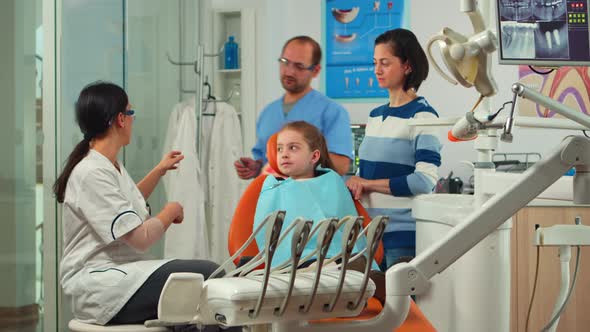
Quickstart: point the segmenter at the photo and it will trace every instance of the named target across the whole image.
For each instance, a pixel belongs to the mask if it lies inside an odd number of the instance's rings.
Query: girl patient
[[[284,179],[268,176],[264,181],[258,201],[254,221],[254,228],[258,227],[267,215],[278,210],[286,211],[283,230],[298,217],[303,217],[316,223],[324,219],[333,217],[358,216],[351,194],[342,178],[333,168],[333,164],[330,160],[325,139],[316,127],[304,121],[296,121],[285,125],[278,134],[277,141],[277,160],[278,170],[289,178]],[[291,258],[291,246],[290,241],[283,241],[277,246],[271,265],[275,267]],[[328,258],[335,256],[341,252],[342,231],[338,230],[335,234],[327,254]],[[307,243],[302,255],[303,258],[314,250],[318,241],[315,235]],[[261,251],[265,246],[265,240],[263,232],[259,232],[256,236],[256,242]],[[366,246],[366,237],[360,237],[355,246],[354,252],[358,252]],[[366,260],[359,259],[354,261],[355,267],[346,266],[355,270],[363,271]],[[374,268],[378,267],[373,263]]]

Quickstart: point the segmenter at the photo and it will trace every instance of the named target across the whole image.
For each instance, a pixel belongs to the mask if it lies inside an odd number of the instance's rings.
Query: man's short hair
[[[312,47],[312,65],[316,65],[320,64],[322,56],[322,53],[320,45],[312,38],[308,36],[303,35],[299,35],[289,39],[284,45],[282,49],[282,54],[285,50],[285,49],[289,43],[296,41],[298,42],[310,44]]]

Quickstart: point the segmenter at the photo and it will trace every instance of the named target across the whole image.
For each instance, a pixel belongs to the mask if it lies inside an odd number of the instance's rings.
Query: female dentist
[[[184,156],[178,151],[173,151],[165,155],[159,164],[142,180],[136,185],[123,166],[117,159],[120,149],[130,143],[135,113],[130,106],[125,90],[111,83],[97,82],[87,86],[81,91],[75,107],[76,118],[84,138],[72,151],[62,172],[53,188],[58,201],[63,204],[63,231],[64,251],[60,266],[61,284],[66,295],[71,296],[74,316],[81,322],[99,324],[127,324],[140,323],[157,317],[157,306],[161,290],[169,275],[174,272],[187,272],[202,273],[206,279],[217,268],[216,264],[208,261],[190,260],[150,260],[145,253],[149,247],[159,240],[171,224],[183,222],[183,208],[178,202],[170,202],[155,216],[150,216],[145,199],[149,197],[161,177],[168,171],[174,169]]]
[[[416,37],[411,31],[404,29],[396,29],[385,32],[376,38],[374,50],[374,71],[380,87],[389,90],[389,102],[372,110],[368,119],[364,138],[359,148],[359,176],[352,176],[346,184],[356,200],[361,199],[362,194],[374,192],[402,197],[408,197],[432,192],[438,178],[438,168],[441,163],[440,152],[441,146],[436,135],[424,127],[409,127],[408,120],[415,118],[435,118],[439,116],[424,97],[418,96],[416,92],[428,74],[428,60]],[[398,244],[394,238],[395,230],[415,231],[415,222],[411,215],[411,203],[409,199],[401,199],[396,207],[384,207],[390,217],[390,221],[383,238],[385,254],[385,268],[394,264],[399,253],[395,248]],[[383,208],[373,209],[368,208],[369,214],[384,214]]]

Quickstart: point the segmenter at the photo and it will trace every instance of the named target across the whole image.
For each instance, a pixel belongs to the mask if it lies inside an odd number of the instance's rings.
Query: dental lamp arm
[[[582,125],[568,119],[554,118],[546,118],[526,116],[514,116],[514,125],[519,127],[532,128],[555,129],[578,130],[590,130],[590,129]]]
[[[389,269],[386,274],[386,292],[388,296],[395,295],[399,296],[421,294],[427,290],[429,285],[428,280],[445,269],[508,219],[563,175],[571,166],[582,167],[590,166],[590,140],[583,137],[567,137],[556,150],[547,157],[538,162],[523,174],[521,179],[508,188],[504,193],[495,195],[479,210],[472,213],[467,220],[453,228],[449,233],[410,262],[398,264]],[[574,189],[574,201],[583,204],[589,204],[590,197],[577,197]],[[586,187],[590,187],[590,182],[586,175],[586,179],[580,178]]]
[[[531,89],[520,83],[516,83],[512,85],[512,90],[514,94],[510,115],[506,120],[504,127],[504,131],[501,136],[501,140],[507,142],[512,142],[513,137],[512,133],[512,129],[515,122],[515,118],[514,116],[516,104],[516,97],[519,96],[525,99],[528,99],[536,103],[546,107],[575,122],[579,125],[584,126],[590,131],[590,116],[588,116],[556,101],[536,91]],[[519,121],[524,123],[525,121]]]
[[[482,15],[478,8],[477,1],[475,0],[461,0],[460,5],[460,11],[466,13],[470,19],[475,33],[478,33],[485,30],[485,23]]]
[[[531,89],[520,83],[514,83],[511,90],[517,95],[525,99],[527,99],[546,107],[553,111],[554,111],[565,117],[585,126],[590,130],[590,116],[584,114],[554,100],[536,91]]]

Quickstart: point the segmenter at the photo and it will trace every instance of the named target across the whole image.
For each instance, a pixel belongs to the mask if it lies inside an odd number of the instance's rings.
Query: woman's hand
[[[157,217],[164,222],[168,222],[178,224],[182,223],[184,217],[183,208],[181,204],[177,202],[168,202]]]
[[[366,190],[365,186],[367,182],[367,180],[357,176],[352,176],[346,181],[346,185],[350,191],[352,195],[354,200],[360,200],[362,195]]]
[[[178,169],[178,163],[185,158],[184,157],[180,151],[173,150],[165,154],[160,162],[156,167],[159,171],[161,175],[161,176],[165,175],[168,170]]]
[[[184,157],[180,151],[172,151],[165,154],[160,162],[136,185],[140,191],[145,199],[147,200],[155,188],[161,177],[165,175],[168,170],[174,169],[178,169],[178,164]]]
[[[176,217],[174,218],[172,222],[175,224],[179,224],[183,222],[184,218],[184,213],[183,208],[181,204],[177,202],[173,202],[171,203],[167,203],[171,205],[174,210],[172,211],[174,212]]]

